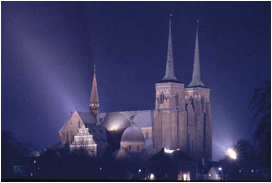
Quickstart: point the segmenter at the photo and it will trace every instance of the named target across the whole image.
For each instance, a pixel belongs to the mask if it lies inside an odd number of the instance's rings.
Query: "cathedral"
[[[174,65],[172,44],[171,23],[171,17],[169,23],[169,34],[165,76],[155,86],[156,92],[154,98],[154,109],[137,111],[103,112],[99,112],[99,103],[97,83],[96,70],[94,69],[93,81],[90,102],[90,112],[86,113],[75,110],[59,132],[58,136],[60,143],[69,145],[71,150],[82,147],[91,149],[91,153],[99,158],[103,158],[105,152],[113,143],[118,144],[118,149],[112,152],[116,159],[129,158],[137,157],[139,159],[146,160],[157,154],[163,149],[167,152],[171,152],[176,150],[180,151],[201,164],[207,164],[212,161],[212,125],[210,99],[210,89],[204,85],[201,79],[198,37],[198,25],[196,29],[196,36],[192,80],[187,87],[176,78],[174,71]]]

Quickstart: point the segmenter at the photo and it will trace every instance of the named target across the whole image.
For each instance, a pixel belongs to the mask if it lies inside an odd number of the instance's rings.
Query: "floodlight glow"
[[[171,153],[175,150],[169,150],[171,149],[164,148],[164,152],[167,153]]]
[[[150,178],[152,181],[155,177],[154,174],[150,174]]]
[[[228,156],[232,159],[236,160],[237,159],[237,155],[236,151],[232,148],[228,148],[227,150]]]
[[[223,169],[220,167],[217,169],[220,171]]]
[[[187,175],[185,174],[183,174],[183,180],[186,181],[187,179]]]

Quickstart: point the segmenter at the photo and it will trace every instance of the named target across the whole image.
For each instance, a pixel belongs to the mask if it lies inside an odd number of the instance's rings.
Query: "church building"
[[[190,157],[203,165],[212,161],[212,124],[210,100],[210,89],[204,85],[201,79],[198,37],[198,25],[196,29],[196,34],[194,58],[194,63],[191,83],[187,87],[176,78],[174,71],[174,65],[171,28],[171,17],[169,23],[169,31],[168,46],[165,75],[160,82],[155,84],[154,109],[149,110],[110,112],[100,112],[99,107],[98,90],[97,85],[96,70],[94,69],[93,81],[90,102],[90,113],[75,111],[59,132],[59,142],[63,143],[74,144],[76,139],[75,137],[81,129],[88,129],[93,138],[93,143],[97,144],[97,156],[102,158],[105,151],[109,145],[113,134],[121,134],[119,140],[120,148],[116,153],[116,159],[124,154],[129,157],[132,154],[145,152],[145,157],[151,157],[163,149],[174,150],[179,150]]]

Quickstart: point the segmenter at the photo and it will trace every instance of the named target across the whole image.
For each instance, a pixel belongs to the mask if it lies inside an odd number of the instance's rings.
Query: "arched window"
[[[71,138],[70,140],[72,143],[73,139],[73,130],[71,130]]]
[[[192,154],[194,157],[194,140],[192,140]]]
[[[180,94],[176,93],[175,96],[176,105],[178,106],[179,104],[179,95]]]
[[[66,135],[66,141],[69,142],[69,132],[67,130]]]
[[[160,102],[163,103],[164,99],[164,95],[165,94],[161,93],[160,98]]]
[[[189,153],[190,151],[190,134],[188,134],[187,145],[187,149]]]

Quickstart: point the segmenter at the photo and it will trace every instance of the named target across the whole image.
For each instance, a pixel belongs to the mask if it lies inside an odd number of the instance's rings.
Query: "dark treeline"
[[[103,179],[103,180],[110,179],[120,180],[123,179],[140,179],[144,178],[144,174],[138,172],[139,167],[129,163],[115,163],[113,158],[98,159],[89,155],[85,149],[74,150],[71,154],[68,148],[58,149],[53,146],[49,147],[40,153],[40,155],[35,158],[31,157],[31,161],[27,161],[27,166],[30,166],[29,171],[27,176],[16,174],[14,174],[13,165],[18,165],[25,160],[29,159],[29,149],[24,147],[12,134],[11,132],[2,131],[2,141],[6,142],[2,144],[2,168],[1,172],[2,176],[2,180],[9,179],[56,179],[54,180],[63,179],[71,180],[84,179],[94,180]],[[33,160],[33,159],[35,159],[35,164]]]
[[[29,145],[22,143],[14,136],[12,132],[8,131],[1,131],[1,173],[2,179],[9,179],[14,177],[13,174],[13,165],[17,162],[21,160],[23,160],[33,154],[34,150]]]
[[[262,88],[255,89],[254,94],[251,101],[249,105],[249,109],[253,114],[253,121],[248,123],[253,127],[256,126],[252,139],[248,140],[242,139],[237,142],[234,147],[238,154],[238,159],[233,161],[226,157],[224,158],[225,176],[224,178],[228,180],[244,181],[249,180],[255,181],[259,180],[270,181],[271,179],[271,80],[265,82]]]

